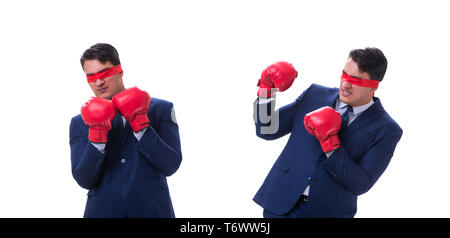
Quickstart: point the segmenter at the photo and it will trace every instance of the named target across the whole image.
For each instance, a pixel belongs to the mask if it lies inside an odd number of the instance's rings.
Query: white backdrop
[[[115,46],[120,53],[126,87],[137,86],[149,92],[151,96],[168,100],[174,103],[180,130],[183,161],[178,171],[168,179],[176,217],[262,217],[262,209],[251,200],[287,141],[288,135],[276,141],[265,141],[256,137],[252,114],[252,104],[256,97],[257,79],[264,68],[275,61],[284,60],[292,62],[300,74],[290,89],[277,95],[277,108],[291,102],[312,83],[338,87],[340,74],[350,49],[372,46],[382,49],[389,61],[387,73],[376,94],[392,117],[400,124],[404,132],[388,169],[369,192],[359,197],[357,217],[450,217],[448,134],[447,92],[450,87],[448,71],[450,53],[448,27],[450,20],[447,1],[279,1],[208,0],[124,1],[1,1],[0,6],[0,66],[1,70],[0,165],[0,217],[79,217],[83,215],[87,191],[79,187],[71,175],[69,137],[70,118],[79,113],[80,106],[92,95],[79,62],[82,52],[95,43],[106,42]]]

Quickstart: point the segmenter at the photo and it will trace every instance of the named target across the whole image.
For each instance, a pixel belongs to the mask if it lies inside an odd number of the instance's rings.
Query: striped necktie
[[[346,128],[349,121],[349,112],[352,112],[353,114],[353,110],[352,106],[348,105],[346,110],[341,116],[342,121],[340,131],[342,131]]]

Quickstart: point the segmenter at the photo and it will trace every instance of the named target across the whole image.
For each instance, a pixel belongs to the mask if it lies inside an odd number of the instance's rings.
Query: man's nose
[[[98,87],[103,85],[105,81],[103,80],[105,79],[97,79],[96,82],[96,86]]]
[[[345,80],[342,84],[343,87],[347,89],[350,89],[352,86],[352,84],[346,81]]]

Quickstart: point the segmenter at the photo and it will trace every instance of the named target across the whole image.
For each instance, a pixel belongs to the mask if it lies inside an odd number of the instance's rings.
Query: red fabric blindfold
[[[90,75],[87,75],[87,79],[89,83],[92,82],[94,82],[99,79],[103,79],[114,75],[119,73],[123,72],[121,65],[116,65],[101,72]]]
[[[380,81],[374,80],[365,79],[361,79],[355,78],[347,74],[343,71],[341,78],[343,78],[348,82],[355,85],[363,87],[376,88],[378,88],[378,85]]]

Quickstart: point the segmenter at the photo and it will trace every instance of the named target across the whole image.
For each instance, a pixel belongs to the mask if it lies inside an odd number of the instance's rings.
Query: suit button
[[[126,161],[123,157],[121,160],[121,163],[125,163]]]

